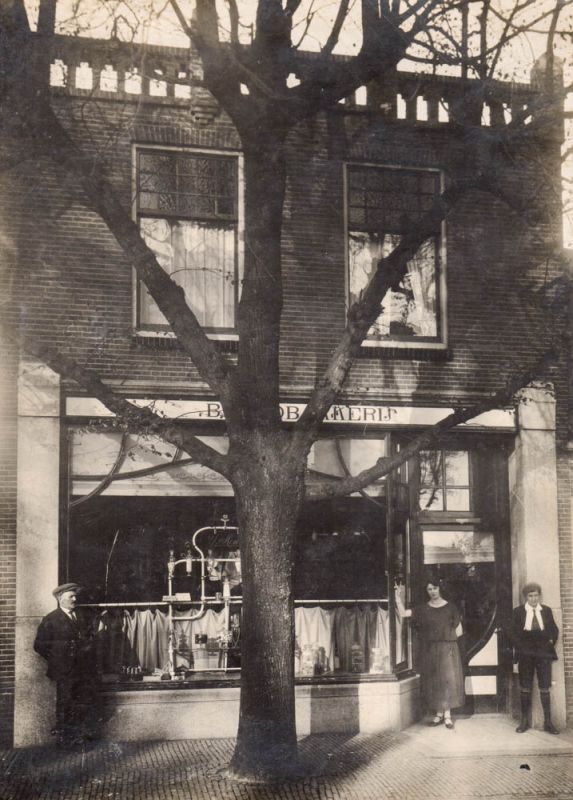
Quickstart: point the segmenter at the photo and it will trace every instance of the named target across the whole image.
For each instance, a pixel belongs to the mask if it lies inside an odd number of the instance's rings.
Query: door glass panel
[[[469,486],[469,465],[468,452],[464,451],[449,451],[445,453],[445,464],[446,486]]]
[[[436,451],[420,451],[420,481],[419,496],[420,510],[435,511],[469,511],[471,506],[470,491],[469,456],[467,451]]]
[[[454,489],[448,488],[446,492],[446,497],[447,509],[450,511],[468,511],[470,507],[470,494],[469,489]]]
[[[420,489],[419,497],[420,507],[421,510],[428,510],[439,511],[443,510],[443,490],[435,487],[424,487]]]
[[[421,486],[428,486],[439,485],[443,482],[442,473],[442,451],[420,451],[420,482]]]
[[[481,533],[471,530],[453,530],[449,531],[441,530],[423,530],[424,560],[424,565],[457,564],[469,564],[494,562],[494,547],[493,534],[487,533]]]
[[[467,655],[474,653],[490,638],[495,610],[495,566],[494,537],[492,533],[460,528],[453,530],[422,530],[423,550],[423,562],[426,569],[438,574],[443,583],[445,598],[454,602],[461,612],[464,631],[463,651]]]

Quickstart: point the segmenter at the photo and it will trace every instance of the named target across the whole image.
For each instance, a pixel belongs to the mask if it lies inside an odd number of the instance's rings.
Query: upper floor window
[[[239,231],[239,156],[227,154],[141,148],[137,152],[137,215],[142,236],[155,254],[160,265],[184,290],[187,302],[206,331],[212,334],[224,334],[234,331],[239,285],[238,235]],[[168,329],[167,321],[149,294],[144,284],[139,280],[137,290],[137,328],[143,331]]]
[[[412,229],[429,210],[440,191],[441,175],[438,171],[395,168],[366,165],[347,165],[348,300],[350,305],[356,301],[368,284],[381,258],[388,256],[406,232]],[[435,235],[425,242],[408,264],[407,271],[399,286],[388,291],[381,304],[381,312],[369,331],[365,345],[400,347],[445,347],[444,285],[441,230],[437,230]]]
[[[419,458],[420,468],[419,503],[421,511],[470,511],[470,469],[469,452],[464,450],[431,450],[429,451],[420,451]]]

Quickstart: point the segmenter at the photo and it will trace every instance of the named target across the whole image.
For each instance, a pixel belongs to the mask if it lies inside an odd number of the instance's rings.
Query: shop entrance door
[[[507,682],[511,669],[510,651],[501,631],[502,620],[506,618],[511,608],[511,582],[509,558],[509,529],[507,521],[506,463],[502,449],[472,444],[463,448],[457,441],[448,449],[420,453],[415,491],[418,509],[415,514],[414,539],[417,590],[413,593],[419,603],[425,601],[423,584],[429,575],[438,575],[442,583],[444,596],[458,607],[461,614],[464,632],[460,645],[464,667],[467,712],[505,711],[507,707]]]

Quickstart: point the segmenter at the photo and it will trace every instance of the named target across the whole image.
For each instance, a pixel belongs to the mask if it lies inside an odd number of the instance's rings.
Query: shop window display
[[[232,672],[240,669],[241,568],[238,535],[206,538],[202,544],[203,561],[199,565],[192,541],[196,529],[220,526],[223,518],[231,529],[235,518],[233,497],[219,494],[225,487],[204,481],[198,473],[193,481],[180,484],[198,490],[209,486],[214,496],[145,496],[145,488],[175,490],[176,482],[157,484],[157,473],[140,478],[139,468],[145,442],[132,443],[126,471],[137,476],[137,496],[131,494],[128,480],[118,480],[111,490],[123,496],[87,495],[73,497],[67,543],[69,573],[89,590],[83,601],[93,607],[98,639],[98,667],[102,673],[128,680],[170,680],[212,671]],[[387,508],[385,481],[380,481],[358,496],[306,503],[298,523],[295,571],[295,670],[298,677],[370,673],[379,675],[390,674],[395,663],[403,662],[405,642],[398,620],[391,626],[388,611]],[[309,461],[311,481],[362,469],[386,451],[385,439],[329,439],[318,442]],[[110,462],[114,460],[109,433],[104,444],[84,436],[72,468],[72,485],[81,491],[80,465],[84,472],[86,490],[95,484],[94,453],[99,452]],[[176,561],[182,564],[172,571],[173,584],[168,591],[169,564]],[[202,592],[208,600],[200,614],[196,614]],[[152,445],[148,459],[158,460],[158,446]],[[396,655],[391,659],[391,637],[396,636]],[[186,570],[186,559],[194,559],[190,568]]]

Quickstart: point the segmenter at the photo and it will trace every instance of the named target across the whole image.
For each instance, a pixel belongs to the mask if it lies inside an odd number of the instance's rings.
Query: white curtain
[[[295,630],[296,636],[295,659],[295,674],[313,674],[340,669],[345,672],[354,672],[353,648],[359,645],[361,656],[361,671],[370,671],[380,673],[390,673],[390,640],[388,611],[378,606],[354,606],[349,608],[342,606],[331,609],[324,609],[319,606],[312,607],[296,607],[295,612]],[[402,620],[396,614],[396,662],[400,663],[404,657],[402,634]],[[315,670],[309,671],[309,659],[314,660]]]
[[[295,633],[296,637],[295,652],[295,673],[300,674],[305,668],[306,651],[310,648],[312,652],[312,660],[321,672],[334,670],[334,644],[333,611],[316,606],[314,607],[296,607],[295,612]]]
[[[391,323],[401,323],[412,331],[411,336],[432,337],[437,335],[435,239],[430,239],[424,243],[407,265],[407,273],[402,283],[403,290],[388,290],[381,304],[383,310],[369,331],[370,336],[392,336]],[[397,234],[385,234],[381,239],[367,232],[350,232],[349,237],[349,299],[351,303],[359,299],[377,268],[380,259],[389,255],[399,243],[401,237]]]
[[[235,264],[235,228],[182,220],[171,220],[160,218],[140,218],[140,226],[143,237],[156,256],[160,265],[184,290],[186,299],[202,326],[209,328],[234,328],[234,316],[236,287]],[[139,323],[143,325],[166,325],[166,320],[142,283],[140,289]]]

